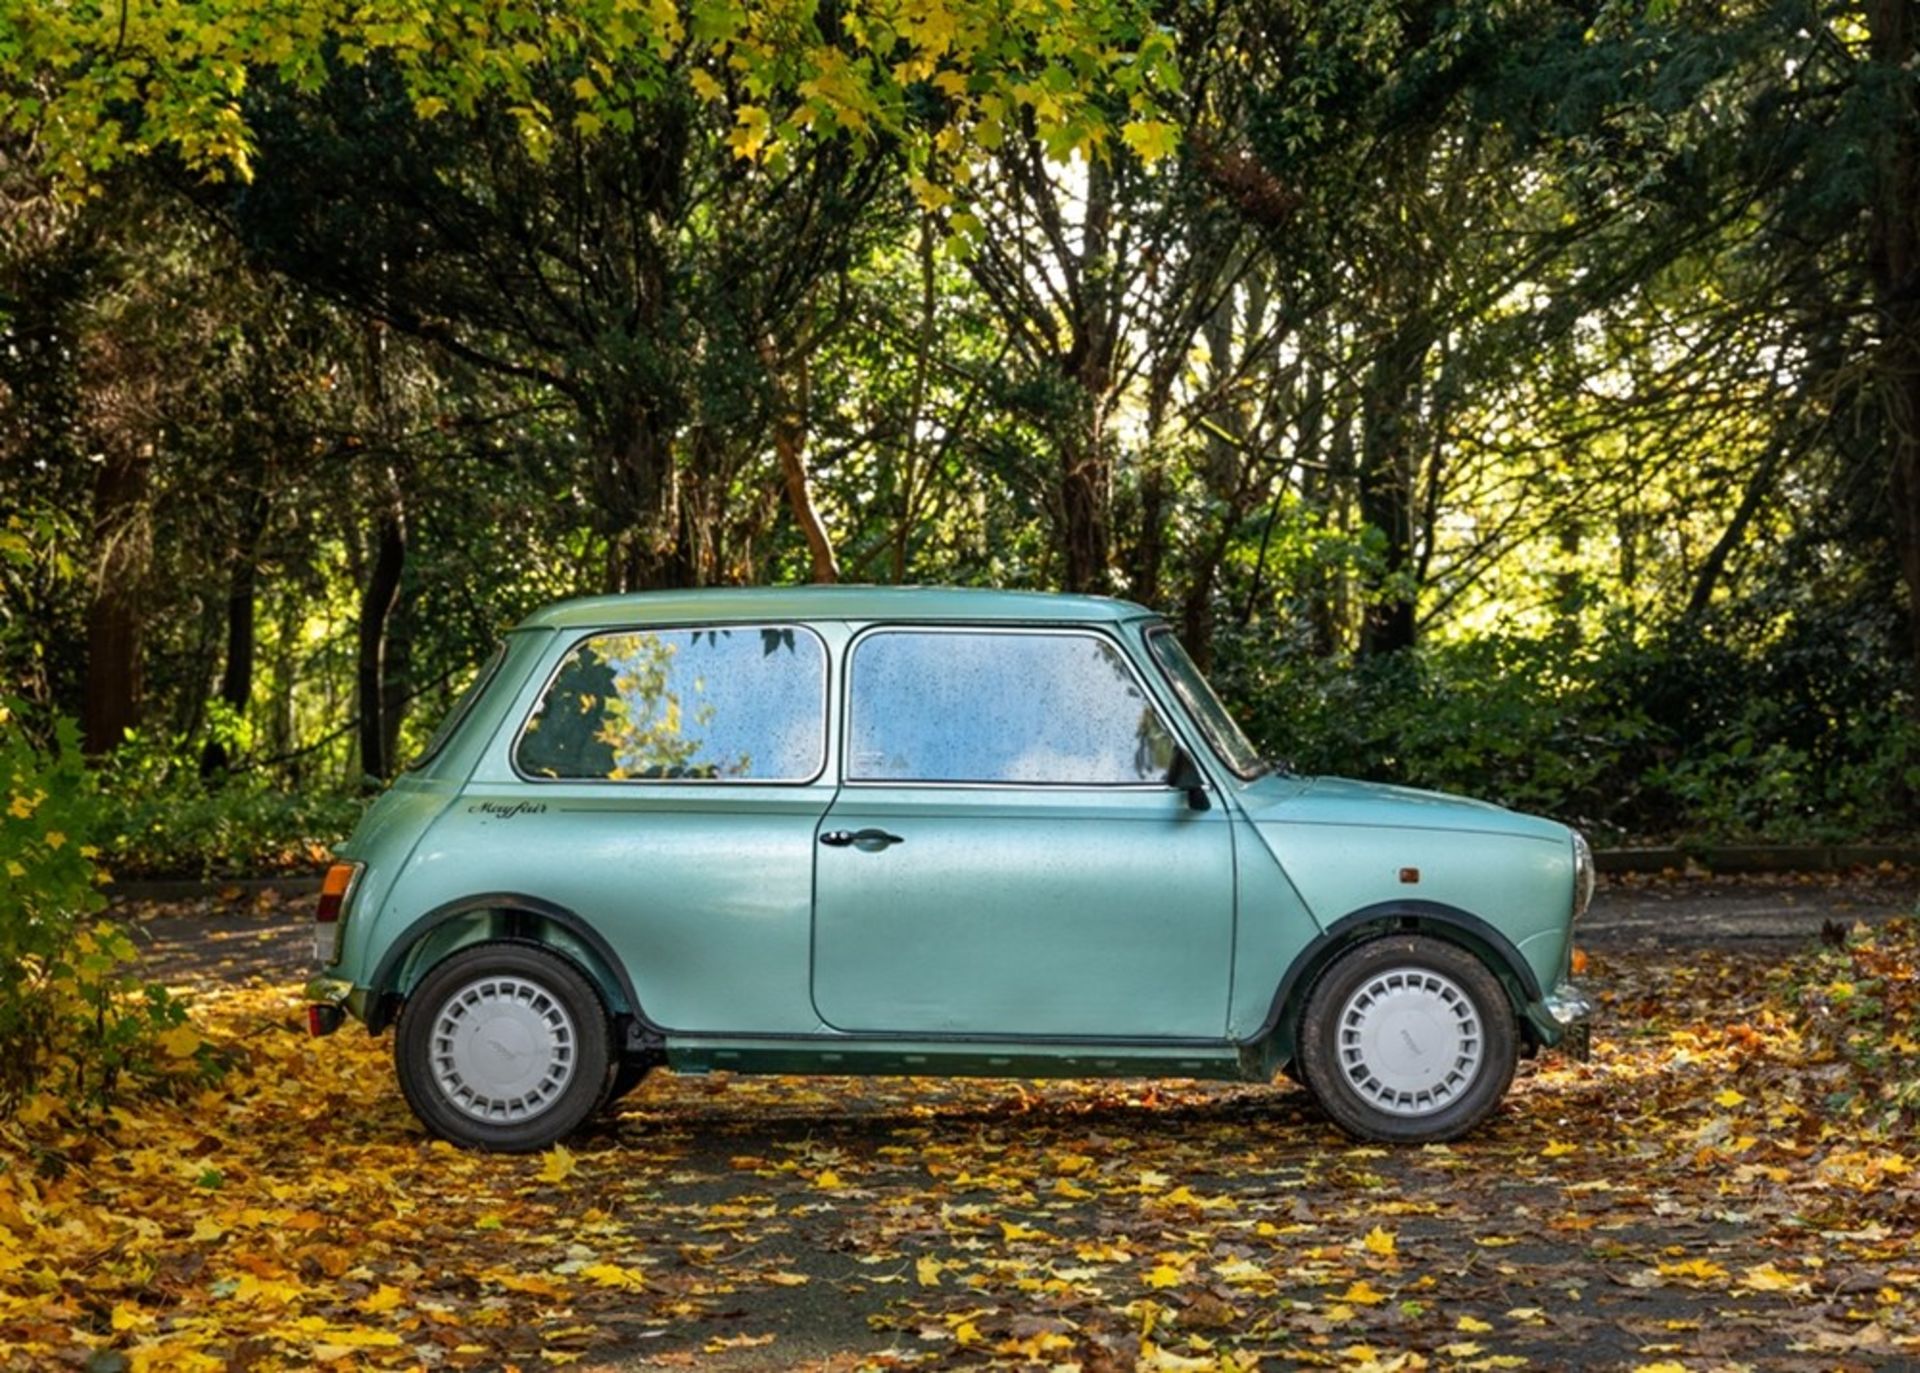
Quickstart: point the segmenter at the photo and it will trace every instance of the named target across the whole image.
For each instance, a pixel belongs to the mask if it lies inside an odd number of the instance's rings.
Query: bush
[[[1331,773],[1476,795],[1578,824],[1607,840],[1832,842],[1914,832],[1911,798],[1920,791],[1920,730],[1906,708],[1902,664],[1866,650],[1843,626],[1808,617],[1791,621],[1767,640],[1725,627],[1712,635],[1694,628],[1648,643],[1621,632],[1584,641],[1561,634],[1493,634],[1369,660],[1316,657],[1301,643],[1255,631],[1222,637],[1217,681],[1255,740],[1305,771]]]
[[[202,779],[197,754],[155,739],[136,736],[115,751],[102,770],[102,846],[113,872],[122,875],[216,878],[312,869],[329,861],[332,850],[353,830],[366,799],[338,789],[304,787],[284,790],[263,774],[237,773]]]
[[[25,1098],[41,1090],[74,1103],[103,1103],[129,1079],[158,1080],[211,1069],[212,1057],[187,1022],[184,1006],[159,986],[139,982],[129,971],[137,953],[125,933],[103,918],[94,838],[99,820],[99,793],[80,756],[72,723],[60,722],[50,751],[36,750],[8,708],[0,706],[0,873],[0,965],[8,974],[0,980],[0,1106],[9,1112]]]

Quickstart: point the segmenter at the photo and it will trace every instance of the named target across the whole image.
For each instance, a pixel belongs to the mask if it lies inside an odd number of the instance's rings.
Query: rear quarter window
[[[597,633],[575,644],[564,657],[514,744],[514,764],[522,775],[535,779],[623,782],[808,782],[824,770],[826,739],[826,650],[818,636],[801,626],[771,625],[622,630]]]
[[[498,673],[506,655],[507,647],[504,642],[496,646],[442,720],[418,755],[407,764],[408,770],[417,770],[432,762],[458,730]]]

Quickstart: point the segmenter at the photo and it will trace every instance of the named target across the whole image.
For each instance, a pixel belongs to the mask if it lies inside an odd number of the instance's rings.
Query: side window
[[[635,630],[598,634],[575,646],[563,662],[515,745],[515,762],[523,773],[536,777],[622,781],[681,780],[804,782],[817,776],[825,760],[825,649],[814,634],[791,627],[739,627]]]
[[[1061,784],[1147,783],[1165,781],[1175,744],[1117,648],[1103,638],[1085,634],[981,631],[881,631],[859,640],[851,665],[848,773],[849,780]]]

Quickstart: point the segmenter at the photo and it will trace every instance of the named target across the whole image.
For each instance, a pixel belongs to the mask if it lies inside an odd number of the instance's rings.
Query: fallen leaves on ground
[[[403,1108],[387,1046],[353,1028],[322,1042],[301,1035],[297,994],[286,986],[200,987],[196,1031],[237,1061],[228,1078],[185,1102],[142,1101],[90,1122],[41,1107],[0,1127],[0,1366],[135,1369],[977,1366],[1216,1370],[1321,1366],[1350,1370],[1895,1366],[1920,1360],[1920,1157],[1912,1144],[1916,934],[1901,922],[1819,952],[1596,955],[1588,978],[1605,992],[1596,1063],[1537,1062],[1489,1127],[1447,1147],[1360,1147],[1333,1132],[1292,1087],[655,1077],[598,1130],[531,1158],[472,1155],[427,1139]]]

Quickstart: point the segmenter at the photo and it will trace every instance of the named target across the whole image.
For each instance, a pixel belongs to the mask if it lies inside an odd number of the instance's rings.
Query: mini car
[[[404,1097],[430,1132],[462,1145],[509,1152],[549,1147],[660,1064],[681,1072],[1297,1079],[1340,1128],[1371,1141],[1437,1141],[1460,1135],[1495,1111],[1522,1056],[1550,1046],[1583,1054],[1591,1005],[1569,978],[1573,930],[1595,885],[1588,845],[1566,825],[1453,796],[1292,772],[1262,759],[1159,615],[1123,600],[980,590],[811,587],[673,592],[574,600],[537,611],[510,632],[416,762],[369,810],[325,879],[313,929],[321,973],[308,988],[310,1031],[329,1034],[350,1014],[375,1034],[390,1029]]]

